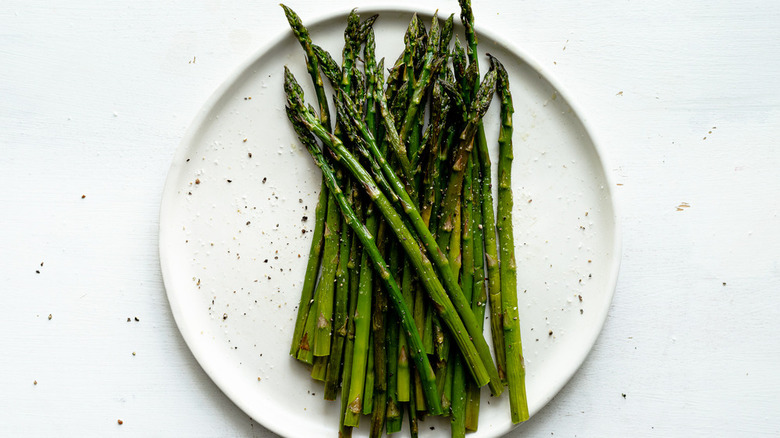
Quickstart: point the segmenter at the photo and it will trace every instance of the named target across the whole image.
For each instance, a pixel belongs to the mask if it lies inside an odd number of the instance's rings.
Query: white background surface
[[[779,435],[780,323],[780,153],[776,144],[780,130],[780,7],[771,2],[620,2],[479,1],[475,6],[477,25],[501,31],[545,67],[579,104],[602,143],[616,187],[624,238],[623,263],[615,298],[603,332],[581,370],[542,412],[509,436],[545,437],[636,436],[775,436]],[[0,434],[108,436],[273,436],[235,407],[204,374],[185,345],[173,321],[160,276],[157,240],[158,210],[162,188],[173,154],[189,123],[214,89],[237,67],[288,26],[277,4],[252,2],[61,2],[5,1],[0,11],[0,285],[2,296],[0,383]],[[326,2],[290,1],[306,21],[317,17]],[[328,7],[346,9],[366,3],[355,0],[327,2]],[[457,1],[440,1],[441,12],[457,12]]]

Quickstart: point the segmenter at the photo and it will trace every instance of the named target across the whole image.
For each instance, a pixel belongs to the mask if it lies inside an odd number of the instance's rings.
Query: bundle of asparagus
[[[325,50],[314,44],[296,12],[282,5],[290,26],[305,52],[307,69],[315,88],[318,109],[305,104],[303,91],[291,71],[285,67],[286,112],[297,134],[322,172],[323,181],[315,216],[315,227],[290,352],[293,357],[312,366],[311,377],[325,382],[325,399],[334,400],[341,393],[340,436],[349,436],[363,414],[371,416],[370,436],[398,432],[406,411],[412,435],[417,437],[418,423],[426,415],[449,415],[454,438],[477,429],[481,387],[487,384],[495,397],[508,385],[512,422],[517,423],[528,419],[518,315],[512,219],[511,163],[512,159],[512,100],[506,71],[500,61],[489,55],[490,70],[481,78],[470,0],[459,0],[467,47],[453,39],[453,14],[441,23],[435,14],[429,30],[415,13],[404,36],[405,48],[385,78],[384,59],[376,61],[373,24],[377,16],[362,20],[355,10],[348,15],[341,66]],[[490,160],[482,119],[496,93],[500,98],[498,218],[494,218]],[[329,80],[335,92],[336,122],[332,122],[322,75]],[[482,330],[488,300],[494,352],[490,351]]]

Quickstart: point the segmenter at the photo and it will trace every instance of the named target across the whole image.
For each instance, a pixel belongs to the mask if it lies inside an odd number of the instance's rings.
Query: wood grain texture
[[[604,331],[580,371],[543,411],[508,436],[517,437],[668,436],[777,436],[780,432],[776,401],[780,396],[780,345],[775,338],[780,328],[780,149],[776,145],[780,132],[780,26],[780,4],[755,0],[734,2],[530,1],[511,3],[489,0],[474,4],[477,25],[498,30],[535,59],[566,88],[595,130],[616,184],[624,235],[624,255],[617,291]],[[277,5],[243,1],[165,2],[9,1],[0,12],[0,202],[0,280],[3,302],[0,384],[0,435],[48,436],[75,433],[86,436],[274,436],[235,407],[205,375],[184,344],[170,313],[159,269],[157,230],[160,195],[172,156],[191,119],[226,76],[287,26]],[[289,3],[306,18],[317,16],[326,3],[300,0]],[[328,1],[330,9],[369,5],[368,1]],[[440,12],[456,12],[457,2],[440,1]]]

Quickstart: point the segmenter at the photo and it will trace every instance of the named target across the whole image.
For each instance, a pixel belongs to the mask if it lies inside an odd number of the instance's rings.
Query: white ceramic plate
[[[282,83],[283,65],[288,65],[304,85],[309,99],[313,97],[300,46],[288,32],[257,54],[216,91],[192,125],[177,152],[165,186],[160,217],[160,250],[163,276],[173,314],[187,344],[208,375],[245,412],[281,436],[337,436],[338,403],[323,401],[323,386],[310,378],[308,369],[287,355],[310,241],[311,220],[320,184],[320,173],[294,135],[285,116]],[[488,65],[484,51],[499,57],[509,72],[515,107],[514,130],[515,157],[513,171],[520,313],[527,374],[528,403],[533,416],[559,391],[583,362],[603,324],[614,292],[620,258],[620,243],[609,179],[583,116],[530,58],[489,32],[479,29],[482,66]],[[379,8],[360,10],[364,18],[376,12],[377,53],[392,63],[402,49],[402,39],[412,11]],[[505,395],[487,405],[488,391],[484,388],[479,431],[473,437],[500,436],[511,429],[508,401]],[[301,11],[314,39],[340,59],[346,10],[314,22]],[[447,422],[429,419],[420,426],[424,436],[449,436]],[[485,120],[488,141],[495,146],[498,130],[498,107],[495,103]],[[368,422],[365,418],[356,436],[366,435]],[[429,20],[432,9],[421,15]],[[455,32],[463,39],[461,26]]]

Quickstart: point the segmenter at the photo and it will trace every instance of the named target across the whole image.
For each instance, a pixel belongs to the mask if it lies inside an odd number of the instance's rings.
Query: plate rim
[[[167,239],[162,220],[172,201],[165,202],[177,194],[173,180],[200,127],[214,110],[222,97],[250,67],[265,54],[290,36],[290,30],[285,27],[283,31],[270,38],[243,61],[234,67],[203,103],[190,123],[177,146],[167,173],[161,196],[158,221],[158,251],[162,279],[170,309],[179,332],[193,357],[201,368],[225,396],[248,416],[254,419],[274,433],[284,436],[290,431],[256,413],[233,392],[216,371],[195,352],[201,350],[194,338],[187,334],[191,331],[183,329],[189,326],[179,308],[175,305],[170,292],[173,273],[168,263],[168,250],[163,243]],[[544,68],[534,57],[511,41],[477,25],[477,37],[485,37],[519,58],[546,81],[567,104],[590,140],[598,162],[602,168],[607,194],[611,204],[613,225],[612,267],[609,271],[606,291],[607,305],[603,316],[598,322],[598,327],[589,338],[589,348],[576,355],[577,367],[572,367],[556,384],[557,388],[544,398],[539,409],[531,413],[531,418],[545,408],[549,403],[569,382],[585,362],[602,332],[615,295],[622,258],[623,241],[620,208],[615,195],[613,175],[609,172],[609,158],[605,155],[599,135],[583,112],[578,100],[572,99],[572,94],[555,76],[550,69]],[[440,9],[426,5],[390,4],[380,3],[357,8],[362,13],[374,14],[391,13],[417,13],[431,16]],[[329,11],[316,10],[306,21],[307,28],[348,15],[351,8],[339,8]],[[523,424],[510,424],[508,428],[489,431],[500,437]]]

